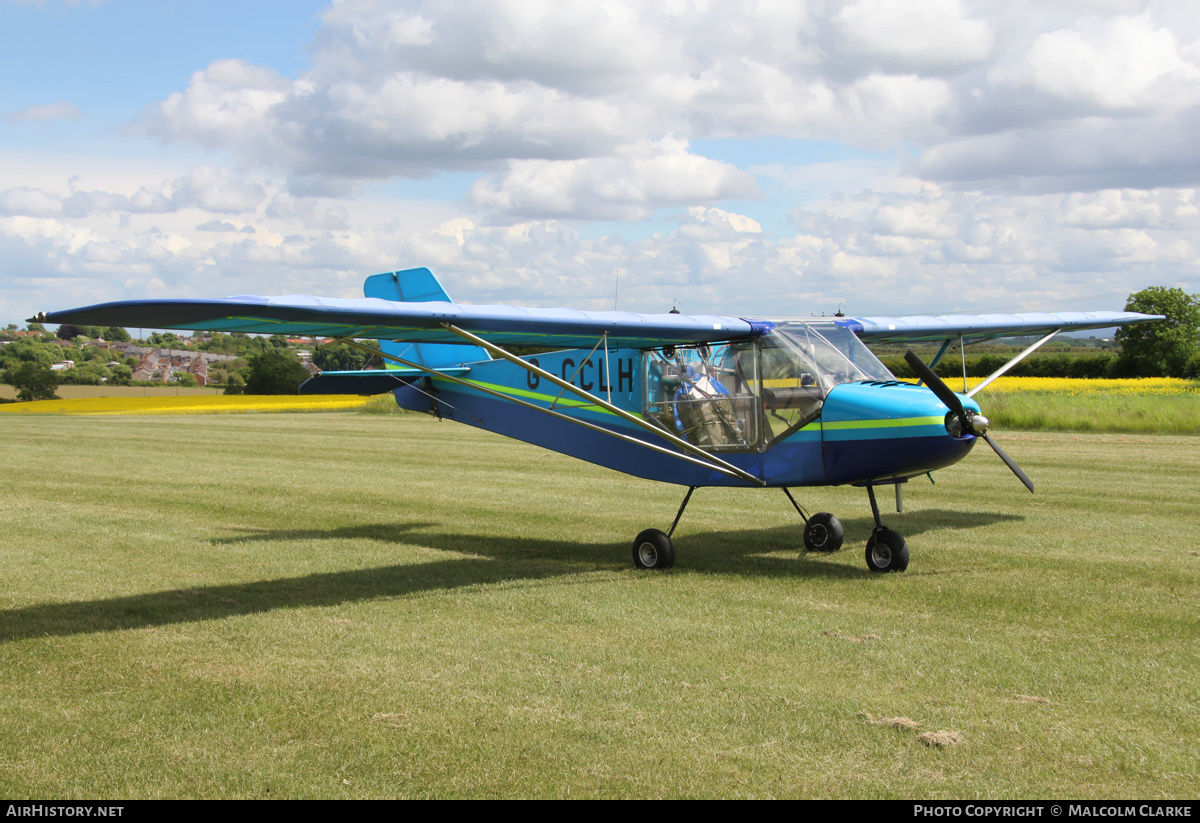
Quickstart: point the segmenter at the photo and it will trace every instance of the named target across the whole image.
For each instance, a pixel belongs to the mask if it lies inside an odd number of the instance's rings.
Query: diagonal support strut
[[[588,392],[535,365],[512,354],[479,336],[448,323],[442,323],[443,327],[449,331],[526,370],[584,399],[632,424],[661,437],[681,449],[700,458],[714,468],[760,486],[766,486],[765,481],[726,461],[720,459],[679,437],[647,422],[643,419]]]

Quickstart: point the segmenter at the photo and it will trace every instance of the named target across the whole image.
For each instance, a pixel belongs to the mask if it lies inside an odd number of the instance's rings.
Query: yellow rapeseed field
[[[0,404],[0,414],[126,415],[291,412],[350,410],[365,406],[372,398],[354,395],[280,396],[211,396],[97,397]],[[1065,395],[1120,396],[1200,396],[1200,382],[1175,378],[1107,379],[1087,379],[1005,376],[993,382],[984,390],[990,394],[1024,394],[1031,393]],[[948,383],[955,391],[962,385],[951,378]],[[982,378],[970,378],[967,385],[974,387]]]
[[[33,414],[117,415],[289,412],[310,411],[345,410],[357,408],[365,404],[370,398],[356,395],[317,395],[313,396],[215,396],[151,397],[97,397],[0,404],[0,413]]]
[[[1076,395],[1089,394],[1124,395],[1175,395],[1200,394],[1200,382],[1178,378],[1091,379],[1037,377],[1017,377],[1003,376],[992,383],[984,390],[991,393],[1052,393]],[[985,378],[968,378],[968,385],[973,388]],[[955,390],[962,382],[951,379],[946,382]]]

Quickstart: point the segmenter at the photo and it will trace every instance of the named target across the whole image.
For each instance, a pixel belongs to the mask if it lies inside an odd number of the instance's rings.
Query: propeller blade
[[[960,420],[964,431],[971,432],[972,428],[960,398],[943,382],[939,376],[916,355],[912,350],[908,350],[904,356],[907,363],[934,393],[942,403],[948,407]],[[981,436],[1032,494],[1034,491],[1034,484],[1022,470],[986,432],[976,436]]]
[[[991,436],[985,433],[981,436],[1017,477],[1028,489],[1032,494],[1034,491],[1034,484],[1030,479],[1021,469],[1001,448],[992,438]]]
[[[928,366],[910,349],[903,355],[906,362],[934,393],[942,403],[948,407],[964,424],[966,430],[966,418],[965,411],[960,398],[950,389],[932,369]]]

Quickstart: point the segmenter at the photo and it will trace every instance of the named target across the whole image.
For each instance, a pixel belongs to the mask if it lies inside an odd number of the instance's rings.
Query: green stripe
[[[844,421],[834,422],[824,422],[822,427],[826,430],[865,429],[876,428],[893,428],[923,426],[939,424],[944,424],[944,418],[937,416],[926,417],[906,418],[889,420]]]
[[[520,389],[501,384],[493,384],[476,380],[467,380],[463,378],[464,382],[483,388],[526,399],[535,400],[561,407],[584,408],[602,414],[615,415],[610,411],[587,401],[570,399],[566,397],[558,398],[556,403],[556,396]],[[443,378],[433,377],[437,380]]]

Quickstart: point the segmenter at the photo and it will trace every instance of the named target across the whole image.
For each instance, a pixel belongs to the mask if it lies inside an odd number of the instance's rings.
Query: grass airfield
[[[634,571],[628,546],[641,528],[669,526],[684,490],[627,477],[470,428],[419,416],[334,413],[149,417],[7,416],[0,424],[0,683],[0,793],[8,797],[638,797],[1195,798],[1200,792],[1200,544],[1196,540],[1200,441],[1188,436],[998,432],[998,440],[1039,485],[1031,497],[986,447],[928,481],[908,483],[905,514],[883,514],[913,549],[907,573],[882,576],[867,573],[862,549],[873,523],[862,489],[802,489],[801,504],[840,515],[847,545],[838,555],[800,555],[800,520],[779,491],[698,490],[676,534],[678,565],[666,574]]]

